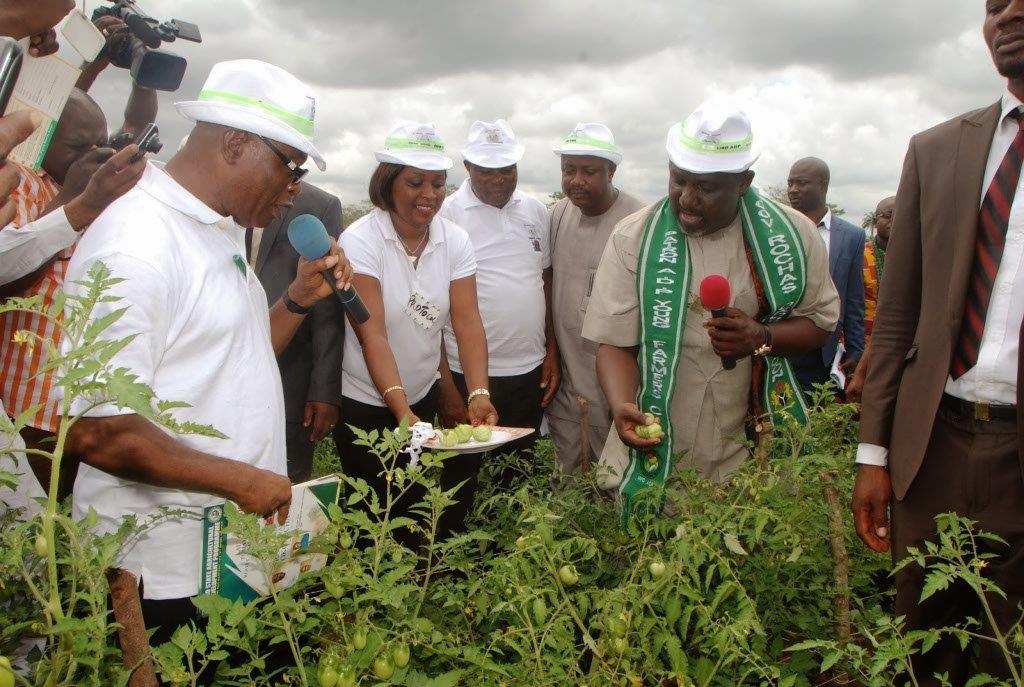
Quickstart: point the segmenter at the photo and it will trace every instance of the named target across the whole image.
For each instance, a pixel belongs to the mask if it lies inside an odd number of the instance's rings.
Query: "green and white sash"
[[[641,342],[638,358],[640,373],[638,408],[660,419],[665,435],[659,445],[643,452],[633,449],[619,489],[622,500],[622,519],[624,526],[633,514],[639,493],[651,489],[659,509],[664,496],[651,488],[664,486],[671,472],[674,431],[670,410],[677,379],[677,368],[682,351],[692,272],[685,236],[666,198],[657,204],[646,221],[639,257],[637,277],[641,319]],[[740,201],[740,215],[743,233],[771,311],[762,321],[767,324],[785,319],[802,299],[806,288],[806,256],[800,236],[784,209],[751,187]],[[770,355],[766,360],[763,390],[763,406],[772,418],[785,411],[802,423],[807,421],[807,411],[799,385],[787,359]]]

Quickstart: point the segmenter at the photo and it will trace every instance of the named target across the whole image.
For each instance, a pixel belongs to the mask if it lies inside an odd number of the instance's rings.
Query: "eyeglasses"
[[[290,170],[292,178],[292,184],[298,183],[305,175],[309,170],[301,166],[293,161],[278,148],[268,139],[261,135],[257,135],[260,140],[271,149],[280,160]]]

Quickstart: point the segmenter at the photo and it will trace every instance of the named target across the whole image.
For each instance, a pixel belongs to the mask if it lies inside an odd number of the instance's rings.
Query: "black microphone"
[[[320,259],[329,253],[331,246],[330,240],[323,223],[315,216],[308,214],[303,214],[291,221],[287,230],[289,242],[301,256],[309,260]],[[335,279],[330,270],[324,270],[323,275],[348,314],[356,324],[361,324],[369,320],[369,313],[353,285],[344,292],[337,288]]]
[[[725,317],[727,308],[731,298],[731,288],[727,279],[721,275],[714,274],[706,277],[702,280],[699,288],[702,305],[711,311],[713,318]],[[736,360],[730,357],[722,357],[723,370],[731,370],[735,368]]]

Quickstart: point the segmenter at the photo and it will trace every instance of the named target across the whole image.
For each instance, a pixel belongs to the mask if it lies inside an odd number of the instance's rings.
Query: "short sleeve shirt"
[[[106,209],[82,237],[68,267],[66,291],[81,293],[76,281],[83,280],[94,265],[102,261],[121,282],[110,290],[120,301],[98,304],[92,317],[99,318],[118,308],[127,308],[123,316],[102,334],[108,341],[135,334],[136,338],[113,357],[114,367],[126,367],[163,400],[182,401],[191,405],[173,412],[179,420],[211,425],[227,438],[182,435],[174,438],[191,449],[286,475],[284,404],[280,378],[270,338],[269,314],[264,289],[244,261],[244,230],[229,217],[222,217],[167,175],[156,163],[150,163],[136,186]],[[73,511],[78,518],[94,508],[104,530],[112,531],[131,515],[143,525],[166,509],[188,511],[193,517],[162,518],[124,551],[121,565],[142,579],[147,599],[182,598],[198,594],[202,551],[201,509],[224,501],[219,496],[151,486],[114,476],[82,464],[73,490]],[[88,415],[100,417],[134,412],[106,404],[88,411]],[[89,399],[78,399],[72,406],[73,413],[85,410]]]
[[[446,199],[440,214],[465,229],[472,243],[477,263],[476,283],[479,309],[487,335],[489,376],[511,376],[525,374],[541,364],[545,355],[545,320],[546,310],[542,272],[550,266],[548,211],[541,202],[517,189],[504,207],[499,209],[478,200],[468,178],[456,192]],[[449,323],[444,334],[451,368],[457,372],[463,372],[453,331]]]
[[[426,244],[416,267],[409,259],[391,221],[389,213],[378,208],[355,222],[341,234],[340,242],[356,273],[374,278],[380,282],[388,340],[410,403],[416,403],[426,395],[438,377],[442,331],[450,315],[449,293],[451,282],[474,275],[476,271],[474,252],[466,231],[450,221],[436,215],[431,223]],[[379,406],[386,406],[370,376],[360,342],[347,319],[342,372],[342,395],[359,402]],[[431,306],[430,325],[410,312],[410,299],[415,297],[418,303]]]
[[[677,370],[677,382],[670,409],[675,435],[673,450],[685,452],[684,464],[698,467],[705,478],[722,479],[745,459],[748,452],[742,445],[751,381],[751,357],[737,360],[735,370],[723,370],[721,359],[715,354],[703,323],[711,316],[699,303],[699,286],[704,277],[715,273],[727,277],[732,289],[732,305],[754,318],[759,308],[739,216],[729,226],[706,237],[685,236],[692,272],[682,350]],[[596,276],[582,336],[599,343],[628,347],[640,345],[640,317],[636,275],[641,242],[647,218],[654,206],[650,206],[620,222],[607,245]],[[790,316],[805,316],[822,330],[834,331],[839,315],[839,298],[829,274],[827,252],[815,226],[802,215],[785,208],[799,233],[807,254],[807,284],[805,294]]]

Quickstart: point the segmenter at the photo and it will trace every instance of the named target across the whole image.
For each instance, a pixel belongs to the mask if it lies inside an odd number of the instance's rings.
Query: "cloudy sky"
[[[641,0],[610,2],[599,0],[540,0],[415,3],[393,0],[143,0],[146,11],[161,19],[176,17],[201,25],[203,44],[177,42],[169,48],[188,58],[189,69],[179,93],[162,95],[159,122],[168,155],[188,129],[170,103],[195,98],[212,63],[226,59],[258,58],[286,68],[318,91],[317,143],[329,163],[325,174],[314,169],[307,178],[339,195],[344,204],[363,200],[377,149],[391,124],[402,118],[436,123],[457,163],[449,179],[458,184],[465,177],[457,154],[472,120],[506,117],[528,149],[520,167],[520,187],[542,198],[560,187],[557,161],[550,149],[580,120],[610,125],[625,156],[615,179],[620,187],[651,201],[663,194],[667,176],[664,143],[667,130],[709,96],[740,100],[752,118],[762,155],[755,168],[760,185],[783,185],[791,162],[808,154],[824,158],[832,168],[831,200],[846,208],[854,223],[881,198],[895,191],[908,136],[954,115],[996,101],[1002,88],[981,38],[983,0],[688,0]],[[126,72],[110,68],[92,89],[115,129],[129,89]]]

